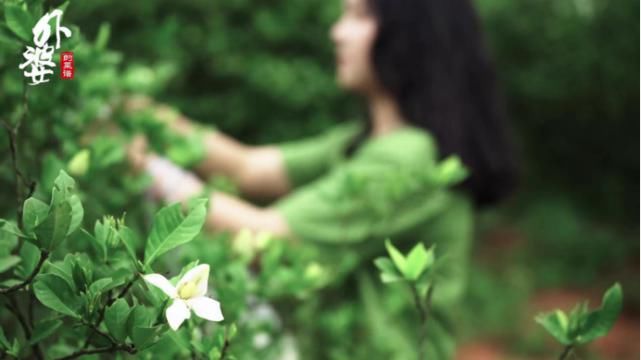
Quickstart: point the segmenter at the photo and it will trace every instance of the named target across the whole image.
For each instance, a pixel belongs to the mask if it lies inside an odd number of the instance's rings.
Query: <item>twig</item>
[[[7,296],[8,302],[8,309],[15,315],[23,329],[26,338],[30,339],[32,334],[31,329],[25,318],[21,312],[19,307],[14,298],[11,295]],[[41,360],[44,359],[44,355],[43,355],[41,350],[37,343],[31,346],[36,358]]]
[[[116,342],[107,335],[102,333],[98,328],[103,320],[105,312],[107,307],[113,304],[116,300],[125,296],[136,280],[138,276],[136,276],[128,282],[118,294],[115,298],[109,298],[105,304],[101,309],[99,313],[98,318],[94,324],[87,323],[85,324],[92,328],[97,333],[108,338],[112,343]],[[88,347],[93,335],[93,333],[87,337],[81,349],[84,349]]]
[[[95,325],[88,322],[83,322],[83,324],[93,330],[93,332],[94,332],[103,337],[112,343],[116,343],[118,342],[114,339],[108,334],[104,332],[98,328],[98,325]]]
[[[35,182],[29,182],[20,169],[18,163],[18,135],[21,124],[27,116],[29,110],[27,93],[28,87],[25,79],[23,79],[23,106],[24,110],[22,115],[13,127],[6,119],[0,119],[5,128],[9,139],[10,155],[13,169],[16,179],[16,188],[17,216],[18,226],[22,229],[23,221],[23,203],[24,199],[23,186],[29,190],[29,196],[32,194],[35,188]]]
[[[565,347],[562,353],[559,357],[559,360],[565,360],[572,352],[574,345],[570,344]]]
[[[225,331],[225,333],[223,347],[222,347],[220,355],[219,360],[224,360],[224,359],[226,356],[226,354],[230,345],[230,342],[228,336],[228,329],[226,326]]]
[[[426,331],[427,317],[427,313],[425,309],[422,304],[418,290],[415,284],[410,284],[410,286],[412,293],[416,309],[419,313],[420,321],[418,344],[419,347],[418,352],[418,359],[423,360],[425,357],[425,349]]]
[[[31,283],[35,277],[40,271],[44,263],[49,256],[49,252],[43,250],[41,253],[40,259],[36,266],[30,275],[23,281],[17,284],[7,288],[0,288],[0,294],[8,294],[19,290],[25,287]]]
[[[58,358],[55,360],[65,360],[77,358],[86,355],[105,353],[109,352],[122,351],[127,352],[131,354],[135,354],[137,350],[134,347],[124,344],[125,345],[113,344],[110,346],[92,349],[82,349],[70,354],[63,357]]]

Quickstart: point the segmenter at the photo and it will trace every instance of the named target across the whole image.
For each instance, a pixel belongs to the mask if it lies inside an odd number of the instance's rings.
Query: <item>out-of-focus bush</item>
[[[572,0],[525,1],[491,0],[477,3],[507,96],[511,119],[524,152],[525,183],[528,189],[562,189],[596,216],[621,223],[635,224],[638,217],[638,165],[636,151],[631,150],[638,142],[636,127],[638,116],[638,45],[635,31],[639,6],[638,1]],[[278,141],[312,133],[335,122],[360,115],[354,100],[336,88],[333,79],[333,54],[328,29],[339,13],[340,1],[323,0],[254,2],[245,0],[221,1],[98,1],[78,3],[68,14],[89,34],[97,32],[97,25],[104,20],[112,24],[112,46],[127,54],[123,62],[148,64],[171,63],[178,71],[167,88],[156,94],[196,119],[211,123],[248,142]]]

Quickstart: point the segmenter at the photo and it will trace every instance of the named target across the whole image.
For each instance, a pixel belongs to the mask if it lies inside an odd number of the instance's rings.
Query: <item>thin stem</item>
[[[112,352],[121,351],[127,352],[131,354],[136,354],[136,349],[128,345],[124,345],[112,344],[113,345],[104,347],[92,349],[82,349],[70,354],[63,357],[58,358],[57,360],[65,360],[77,358],[86,355]]]
[[[116,300],[125,296],[137,279],[138,277],[136,276],[128,282],[118,294],[115,298],[110,297],[105,304],[100,310],[98,318],[94,324],[87,323],[85,324],[95,330],[95,332],[106,337],[113,343],[116,343],[108,335],[104,334],[100,331],[98,329],[104,318],[104,315],[107,307],[112,305]],[[84,349],[88,347],[90,343],[93,336],[92,332],[87,338],[83,344],[82,349]]]
[[[220,355],[219,360],[224,360],[224,359],[226,356],[230,343],[228,335],[229,328],[227,326],[225,329],[225,333],[223,347],[222,347]]]
[[[418,359],[423,360],[425,357],[426,326],[427,322],[427,310],[423,307],[418,290],[415,284],[410,284],[410,286],[415,305],[420,317],[420,322],[418,342],[419,349],[418,350]]]
[[[27,93],[28,87],[25,78],[23,81],[23,113],[14,126],[12,126],[6,119],[0,119],[5,128],[9,139],[10,156],[14,173],[16,178],[16,186],[17,216],[17,222],[20,229],[22,229],[23,223],[23,208],[24,194],[23,186],[29,190],[29,197],[35,189],[35,182],[29,182],[19,168],[18,159],[18,134],[21,125],[26,118],[29,110]]]
[[[564,360],[568,358],[574,347],[574,345],[570,344],[565,347],[563,351],[559,357],[559,360]]]
[[[91,329],[97,334],[103,337],[112,343],[116,343],[118,342],[114,339],[108,334],[100,330],[97,325],[92,324],[88,322],[83,322],[83,324]]]
[[[17,284],[7,288],[0,288],[0,294],[8,294],[20,290],[30,284],[38,273],[39,273],[44,263],[49,256],[49,251],[42,251],[40,255],[40,259],[36,266],[30,275],[23,281]]]
[[[23,329],[26,338],[29,339],[31,338],[32,332],[27,320],[22,313],[18,305],[15,300],[12,296],[8,295],[7,297],[8,301],[8,309],[15,315]],[[40,360],[45,358],[38,344],[33,344],[31,347],[34,354],[36,358]]]

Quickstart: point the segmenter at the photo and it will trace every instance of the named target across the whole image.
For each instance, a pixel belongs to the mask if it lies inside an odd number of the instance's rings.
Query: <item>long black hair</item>
[[[378,32],[372,51],[372,59],[375,73],[383,86],[396,100],[405,119],[413,125],[426,129],[436,138],[440,158],[456,153],[470,170],[470,176],[458,186],[469,192],[478,207],[493,204],[512,192],[517,182],[516,156],[510,139],[511,129],[507,128],[505,105],[500,92],[494,67],[483,36],[478,15],[469,0],[367,0],[370,8],[378,22]],[[371,121],[367,121],[366,130],[355,138],[346,151],[351,156],[354,151],[367,137],[371,129]]]

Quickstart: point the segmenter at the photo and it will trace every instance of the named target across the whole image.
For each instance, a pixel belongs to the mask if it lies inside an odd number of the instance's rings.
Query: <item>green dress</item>
[[[277,144],[283,155],[286,169],[294,190],[273,205],[285,218],[292,232],[304,244],[315,248],[317,258],[331,270],[337,279],[365,266],[373,269],[372,258],[385,255],[384,240],[389,238],[396,246],[406,251],[421,240],[427,247],[435,243],[437,258],[442,258],[432,302],[433,312],[442,314],[441,319],[447,319],[464,290],[471,246],[474,232],[474,207],[468,195],[451,188],[468,176],[468,172],[455,155],[439,162],[436,142],[432,134],[423,129],[408,125],[387,134],[367,139],[348,160],[342,153],[350,141],[362,128],[362,123],[353,121],[337,125],[316,136]],[[437,359],[452,358],[453,344],[433,346],[428,351]],[[431,331],[442,333],[441,340],[448,337],[446,324],[433,321]]]

